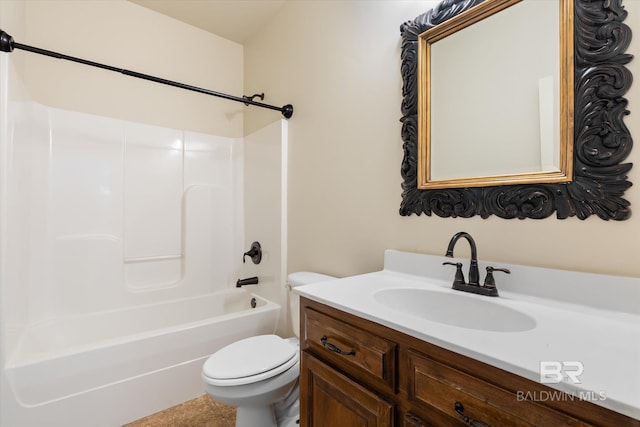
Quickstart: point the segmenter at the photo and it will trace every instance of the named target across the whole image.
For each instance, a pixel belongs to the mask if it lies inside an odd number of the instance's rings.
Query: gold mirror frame
[[[623,163],[630,153],[633,143],[623,118],[630,112],[626,109],[628,103],[624,96],[632,83],[632,75],[626,66],[634,57],[626,52],[631,40],[631,30],[623,23],[627,15],[621,0],[573,0],[573,78],[574,104],[572,149],[573,175],[571,181],[479,186],[471,183],[467,187],[455,188],[420,189],[418,185],[418,43],[419,35],[482,3],[484,0],[444,0],[431,10],[401,25],[402,122],[403,158],[401,169],[403,193],[399,213],[404,216],[415,214],[437,215],[443,217],[472,217],[476,215],[486,218],[492,215],[507,219],[542,219],[555,214],[560,220],[574,216],[583,220],[594,214],[604,220],[625,220],[631,216],[630,203],[623,197],[626,189],[633,185],[626,179],[632,163]]]
[[[558,171],[549,171],[444,179],[432,179],[431,170],[431,113],[432,109],[431,82],[431,49],[433,44],[449,36],[522,1],[523,0],[487,0],[478,5],[419,35],[418,44],[418,189],[451,188],[540,183],[568,182],[572,180],[572,163],[573,113],[573,0],[559,0],[560,46],[559,74],[560,78],[560,147]]]

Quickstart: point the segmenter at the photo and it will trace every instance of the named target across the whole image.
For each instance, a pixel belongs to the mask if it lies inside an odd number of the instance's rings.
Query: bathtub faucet
[[[256,241],[254,241],[251,245],[250,250],[244,253],[243,256],[243,263],[247,262],[246,261],[246,258],[248,255],[254,264],[258,264],[261,262],[262,256],[262,251],[260,243]]]
[[[236,287],[241,287],[247,285],[256,285],[260,282],[259,281],[258,277],[251,277],[243,279],[238,279],[236,283]]]

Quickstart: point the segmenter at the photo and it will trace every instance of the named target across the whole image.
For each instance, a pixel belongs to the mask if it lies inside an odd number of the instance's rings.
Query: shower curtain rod
[[[107,65],[39,48],[15,42],[13,38],[4,31],[0,30],[0,51],[7,52],[11,52],[15,49],[19,49],[59,59],[62,59],[95,67],[150,81],[175,87],[196,92],[214,96],[230,100],[269,109],[280,111],[287,120],[293,115],[293,106],[289,104],[279,107],[259,102],[253,101],[254,97],[264,98],[264,94],[249,96],[238,97],[169,80],[141,73]]]

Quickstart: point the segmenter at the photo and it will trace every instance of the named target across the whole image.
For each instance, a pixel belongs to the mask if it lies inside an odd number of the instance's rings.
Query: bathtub
[[[254,335],[274,333],[281,307],[243,289],[232,289],[192,298],[88,315],[53,319],[30,326],[22,338],[17,349],[5,367],[6,380],[14,397],[9,413],[2,417],[13,427],[38,425],[69,427],[86,425],[112,427],[120,425],[200,395],[204,393],[200,375],[202,364],[211,353],[236,340]]]

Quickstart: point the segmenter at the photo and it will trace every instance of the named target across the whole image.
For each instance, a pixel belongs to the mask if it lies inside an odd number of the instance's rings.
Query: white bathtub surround
[[[44,107],[35,103],[8,106],[25,114],[14,121],[14,136],[8,143],[18,148],[12,157],[15,171],[29,176],[25,183],[16,173],[8,177],[7,186],[16,189],[15,198],[8,201],[18,220],[36,228],[22,236],[29,244],[29,258],[32,281],[28,298],[31,310],[28,324],[51,317],[83,314],[177,298],[183,298],[225,289],[234,279],[234,267],[239,261],[232,255],[240,250],[242,215],[235,203],[233,193],[236,180],[241,178],[234,156],[235,139],[186,132]],[[211,168],[217,169],[215,175],[206,171]]]
[[[248,272],[241,263],[244,250],[244,140],[162,127],[53,108],[30,101],[6,53],[0,55],[0,86],[0,267],[0,424],[14,427],[92,425],[110,427],[131,421],[203,394],[200,372],[205,358],[227,344],[249,336],[274,333],[281,318],[281,305],[254,292],[260,289],[235,289],[235,280]],[[269,243],[269,255],[260,268],[261,292],[267,296],[280,295],[282,259],[279,233],[276,246]],[[279,202],[269,219],[281,228],[281,206]],[[275,188],[261,186],[268,198],[283,191],[279,180]],[[267,144],[279,153],[282,146],[281,139]],[[283,132],[263,136],[284,138]],[[257,308],[251,308],[251,299],[256,298]],[[271,231],[270,223],[257,223]]]
[[[383,271],[295,288],[296,293],[378,323],[532,380],[541,382],[541,362],[579,362],[584,369],[579,376],[580,383],[568,380],[546,385],[576,396],[586,396],[586,400],[640,420],[640,372],[637,368],[640,351],[640,278],[609,276],[479,261],[481,274],[488,265],[508,268],[512,274],[496,276],[496,283],[501,296],[494,298],[451,290],[454,270],[442,265],[443,261],[463,262],[466,275],[469,260],[386,250]],[[430,292],[452,298],[464,299],[464,303],[493,304],[506,311],[514,310],[534,321],[518,328],[488,329],[456,326],[427,318],[418,311],[393,309],[387,301],[380,301],[381,292],[392,292],[399,289]],[[439,307],[439,311],[446,312],[446,307]],[[456,313],[460,317],[469,313]]]

